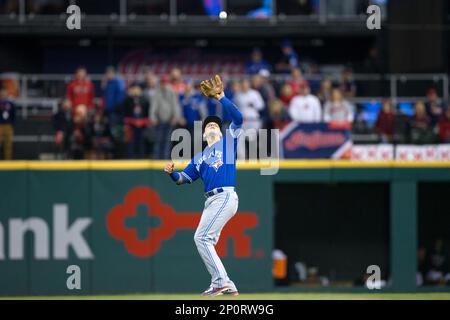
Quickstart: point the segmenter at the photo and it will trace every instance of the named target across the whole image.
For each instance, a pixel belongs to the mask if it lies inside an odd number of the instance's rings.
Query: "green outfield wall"
[[[209,276],[197,253],[193,237],[204,204],[203,187],[200,181],[191,185],[175,186],[162,170],[162,162],[80,162],[28,162],[4,163],[0,165],[0,295],[52,295],[165,292],[200,292],[209,285]],[[390,230],[390,268],[393,280],[391,291],[415,291],[417,234],[417,186],[419,182],[450,182],[450,163],[421,164],[413,168],[410,164],[388,163],[357,164],[346,162],[309,161],[282,162],[278,174],[270,176],[262,176],[257,165],[240,166],[237,175],[237,187],[239,198],[238,213],[223,231],[217,249],[230,275],[243,292],[275,291],[271,271],[272,265],[271,256],[274,240],[274,183],[388,182],[390,186],[389,226]],[[67,285],[69,265],[79,266],[81,274],[81,289],[68,290]]]

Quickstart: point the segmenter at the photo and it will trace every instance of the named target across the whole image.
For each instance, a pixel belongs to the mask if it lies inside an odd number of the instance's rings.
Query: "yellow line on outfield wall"
[[[257,169],[273,167],[278,167],[281,169],[321,169],[344,168],[450,168],[450,161],[399,161],[395,160],[381,161],[363,161],[341,160],[280,160],[279,162],[259,161],[248,162],[237,161],[237,169]],[[103,160],[80,160],[78,161],[0,161],[0,170],[91,170],[89,169],[98,170],[161,170],[169,160]],[[187,165],[188,161],[175,161],[175,168],[180,169]]]

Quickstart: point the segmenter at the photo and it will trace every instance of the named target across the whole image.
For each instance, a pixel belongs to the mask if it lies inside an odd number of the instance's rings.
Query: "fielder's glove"
[[[201,81],[200,88],[203,95],[210,98],[218,98],[223,94],[224,88],[222,81],[219,75],[215,75],[213,79]]]

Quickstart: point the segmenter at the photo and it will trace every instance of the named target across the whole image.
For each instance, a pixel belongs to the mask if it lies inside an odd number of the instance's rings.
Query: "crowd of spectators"
[[[381,142],[406,142],[415,144],[450,143],[450,108],[445,106],[434,88],[430,88],[427,93],[427,97],[425,101],[419,101],[415,102],[412,116],[407,116],[401,113],[388,99],[384,100],[375,124],[375,130],[379,137]],[[401,139],[397,138],[400,134]]]
[[[13,140],[14,128],[16,109],[14,102],[9,98],[7,89],[5,87],[1,87],[0,90],[0,146],[2,146],[2,150],[3,159],[8,160],[12,160],[13,148]]]
[[[226,126],[230,120],[217,101],[203,97],[200,92],[198,81],[184,78],[179,69],[175,68],[167,75],[157,76],[147,69],[143,77],[144,81],[129,83],[128,88],[112,67],[107,68],[102,85],[102,98],[98,104],[94,103],[94,87],[88,76],[85,68],[81,67],[75,72],[75,78],[67,85],[67,97],[62,101],[59,112],[55,116],[56,141],[62,156],[76,159],[87,158],[101,159],[110,158],[125,158],[138,159],[147,158],[162,159],[169,158],[172,143],[170,139],[171,133],[175,128],[186,128],[193,134],[194,122],[213,114],[222,117]],[[283,50],[285,64],[281,63],[275,67],[290,68],[287,80],[281,83],[270,82],[270,65],[264,61],[260,49],[255,49],[251,55],[251,60],[247,65],[248,74],[240,79],[228,79],[225,75],[226,93],[240,109],[244,118],[243,129],[256,129],[245,137],[251,141],[257,139],[257,130],[262,128],[271,129],[282,129],[292,121],[303,123],[338,122],[353,124],[356,130],[360,121],[360,109],[350,100],[358,93],[350,68],[344,68],[339,83],[326,78],[316,84],[304,79],[296,54],[289,50]],[[435,89],[429,89],[426,101],[416,101],[413,116],[407,116],[401,113],[389,99],[384,100],[373,129],[379,138],[379,142],[396,142],[396,134],[401,133],[408,142],[419,144],[450,141],[450,109],[446,110]],[[244,143],[238,151],[240,157],[247,156]]]
[[[100,86],[94,86],[85,67],[78,67],[73,78],[67,85],[65,97],[61,100],[58,110],[53,119],[57,157],[63,159],[118,159],[122,158],[137,159],[169,159],[172,142],[169,137],[175,128],[185,128],[193,134],[195,121],[204,119],[208,115],[217,115],[222,118],[225,126],[231,121],[229,115],[223,112],[221,105],[217,101],[203,97],[199,90],[199,81],[182,75],[180,68],[173,68],[168,74],[156,75],[148,68],[135,78],[144,80],[131,82],[124,80],[114,67],[107,67]],[[252,129],[246,137],[250,141],[258,140],[257,129],[282,129],[292,121],[301,123],[342,122],[352,126],[352,133],[376,133],[380,143],[408,143],[421,144],[450,142],[450,108],[446,108],[435,89],[430,87],[424,101],[416,101],[412,115],[405,114],[390,99],[385,99],[372,127],[368,128],[362,107],[352,102],[359,92],[353,77],[353,69],[348,66],[343,68],[339,80],[335,81],[322,74],[315,63],[303,63],[289,40],[282,42],[279,61],[272,64],[265,59],[261,49],[255,48],[251,51],[244,76],[231,78],[223,74],[227,95],[242,111],[244,119],[243,129]],[[0,143],[4,146],[3,157],[10,159],[14,120],[14,104],[3,92],[0,98],[2,114],[0,121]],[[238,154],[243,159],[246,155],[246,145],[239,145]],[[283,76],[281,81],[273,81],[272,73]]]

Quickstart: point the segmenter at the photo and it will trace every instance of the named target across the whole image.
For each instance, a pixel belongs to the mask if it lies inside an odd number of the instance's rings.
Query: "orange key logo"
[[[123,203],[117,205],[110,210],[107,216],[106,221],[107,230],[113,238],[123,242],[126,249],[132,255],[143,258],[155,255],[160,249],[163,242],[168,240],[175,236],[177,230],[196,230],[201,217],[201,213],[195,212],[177,212],[170,206],[161,202],[160,198],[157,192],[149,187],[143,186],[141,187],[135,187],[126,194]],[[245,234],[246,230],[255,228],[258,224],[258,218],[255,212],[238,212],[227,224],[222,231],[219,242],[217,243],[216,248],[218,255],[222,257],[227,256],[228,252],[226,245],[229,239],[233,239],[234,251],[234,257],[249,257],[251,253],[251,237]],[[157,217],[161,220],[159,226],[155,228],[150,228],[146,239],[139,239],[137,230],[126,226],[125,220],[130,217],[136,217],[138,207],[144,205],[147,207],[146,215],[150,217]]]

